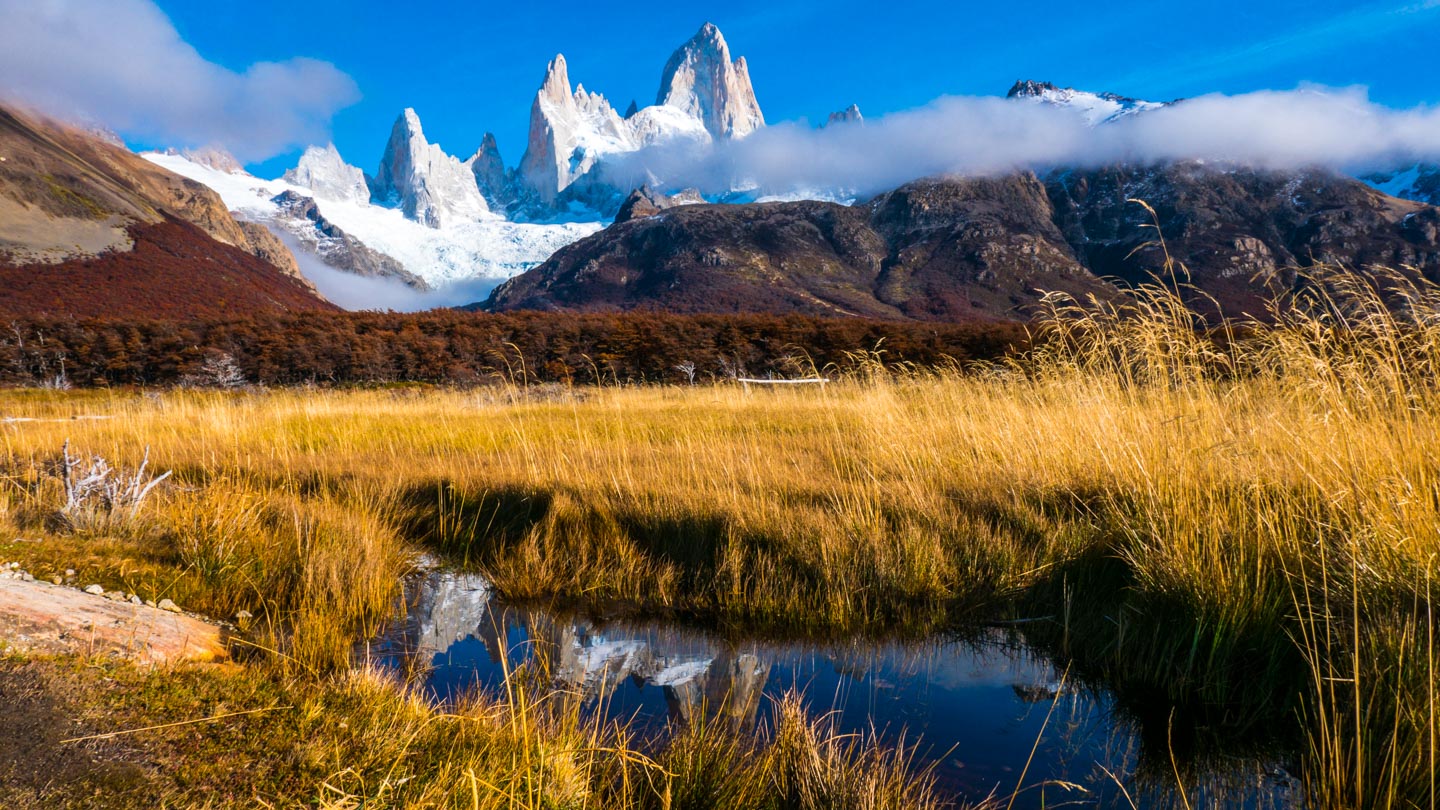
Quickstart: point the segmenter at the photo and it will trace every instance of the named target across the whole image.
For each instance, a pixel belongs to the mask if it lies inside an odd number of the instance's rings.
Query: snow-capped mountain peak
[[[588,191],[620,199],[626,189],[610,189],[591,172],[608,156],[632,152],[654,145],[682,141],[703,144],[713,140],[743,137],[765,125],[743,57],[732,61],[729,48],[718,28],[709,23],[672,55],[664,71],[656,105],[636,110],[634,103],[622,118],[604,96],[579,85],[572,90],[566,59],[558,54],[549,64],[532,106],[529,139],[517,174],[541,213],[554,206],[559,195],[581,178],[589,175]]]
[[[858,105],[853,103],[843,110],[831,113],[828,118],[824,126],[833,126],[843,124],[864,124],[864,118]]]
[[[371,196],[363,170],[346,163],[334,145],[329,143],[326,147],[310,146],[303,153],[296,167],[284,173],[284,181],[308,189],[318,198],[361,203],[368,202]]]
[[[246,173],[244,168],[230,152],[222,147],[215,145],[211,145],[193,149],[180,149],[170,148],[165,150],[165,155],[182,157],[191,162],[225,173],[242,175]],[[115,140],[111,143],[123,146],[123,141],[112,134]]]
[[[563,55],[557,55],[547,66],[546,75],[532,105],[530,131],[526,152],[521,162],[520,173],[528,189],[541,201],[548,204],[577,178],[590,170],[598,158],[605,154],[631,151],[635,148],[628,126],[602,95],[589,93],[581,86],[572,92],[567,63]]]
[[[764,126],[764,118],[755,95],[744,56],[732,61],[729,46],[717,26],[707,22],[694,37],[674,52],[664,69],[656,105],[675,107],[702,121],[707,131],[716,139],[741,138]]]
[[[458,222],[483,218],[489,214],[489,207],[480,192],[473,173],[457,158],[445,153],[438,144],[431,144],[425,138],[419,117],[413,109],[406,108],[397,119],[375,178],[374,198],[398,205],[408,218],[434,228]]]
[[[1017,81],[1007,93],[1008,98],[1052,105],[1076,111],[1092,126],[1116,121],[1140,113],[1168,106],[1167,103],[1146,101],[1118,95],[1113,93],[1095,93],[1068,88],[1062,88],[1048,82]]]

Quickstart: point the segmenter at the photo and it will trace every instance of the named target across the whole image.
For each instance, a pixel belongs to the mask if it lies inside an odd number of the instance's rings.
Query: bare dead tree
[[[686,376],[689,385],[694,386],[695,380],[697,369],[696,364],[690,361],[685,361],[673,367]]]
[[[132,475],[124,475],[113,469],[103,457],[93,455],[87,466],[82,467],[83,459],[71,455],[68,438],[62,446],[61,463],[66,502],[60,511],[69,518],[88,512],[100,513],[108,517],[126,509],[132,519],[148,495],[162,482],[171,476],[172,470],[151,478],[148,474],[149,450],[147,446],[141,465]]]

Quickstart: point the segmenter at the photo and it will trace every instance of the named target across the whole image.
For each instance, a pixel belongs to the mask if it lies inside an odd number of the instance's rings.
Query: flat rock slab
[[[221,628],[190,617],[140,605],[112,601],[77,590],[45,583],[0,579],[0,644],[25,651],[80,654],[117,653],[140,662],[209,661],[223,659],[227,655]]]

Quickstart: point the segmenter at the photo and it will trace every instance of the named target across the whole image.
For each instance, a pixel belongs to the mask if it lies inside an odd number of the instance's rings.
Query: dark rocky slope
[[[1047,291],[1107,297],[1121,284],[1143,283],[1165,273],[1167,253],[1156,244],[1157,223],[1173,259],[1188,268],[1181,276],[1203,293],[1192,297],[1199,309],[1211,309],[1210,296],[1229,314],[1260,313],[1266,295],[1295,286],[1300,269],[1324,262],[1364,273],[1374,266],[1413,269],[1440,280],[1440,211],[1420,203],[1389,197],[1355,180],[1320,171],[1274,172],[1183,163],[1166,166],[1055,172],[1042,181],[1028,172],[996,178],[945,178],[914,182],[854,207],[815,202],[657,207],[637,198],[630,214],[605,231],[563,249],[545,263],[497,288],[483,307],[495,310],[539,309],[612,310],[654,308],[680,312],[786,312],[953,321],[980,318],[1024,319]],[[1153,217],[1136,199],[1154,206]]]
[[[1080,261],[1093,273],[1138,284],[1165,275],[1166,253],[1156,241],[1156,223],[1171,257],[1189,271],[1180,278],[1217,300],[1225,312],[1261,314],[1268,294],[1294,288],[1299,270],[1322,263],[1364,273],[1375,266],[1397,269],[1417,268],[1435,280],[1440,278],[1440,209],[1392,197],[1353,179],[1318,170],[1290,172],[1213,168],[1191,162],[1150,169],[1123,167],[1055,173],[1046,183],[1059,227]],[[1155,216],[1131,200],[1146,200]]]
[[[923,181],[907,185],[860,207],[816,202],[681,206],[626,221],[557,252],[549,261],[497,288],[486,306],[493,309],[568,309],[591,310],[654,308],[677,312],[759,312],[948,320],[1019,317],[1047,289],[1106,294],[1113,288],[1085,272],[1051,220],[1050,202],[1042,185],[1029,174],[997,179]]]

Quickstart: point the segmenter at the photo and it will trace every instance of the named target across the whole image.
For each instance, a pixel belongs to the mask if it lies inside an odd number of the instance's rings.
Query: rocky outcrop
[[[183,614],[144,604],[138,596],[118,600],[51,583],[0,578],[0,646],[43,654],[72,654],[90,657],[109,654],[149,664],[189,661],[213,661],[227,658],[226,637],[217,626]]]
[[[800,312],[811,314],[899,317],[901,313],[877,300],[870,291],[885,251],[883,242],[868,226],[865,210],[826,203],[800,202],[719,206],[686,206],[615,224],[603,232],[562,249],[545,263],[504,283],[495,290],[485,307],[494,310],[531,309],[619,310],[649,307],[675,312]]]
[[[764,126],[764,118],[754,92],[745,58],[741,57],[732,61],[730,49],[719,29],[708,21],[693,38],[675,51],[664,68],[656,104],[678,109],[701,122],[714,139],[742,138]]]
[[[419,118],[413,109],[406,108],[395,122],[371,190],[373,198],[380,202],[398,206],[408,218],[433,228],[478,219],[490,210],[476,183],[474,174],[458,159],[445,153],[438,144],[431,144],[425,139]]]
[[[285,273],[305,283],[310,284],[302,275],[295,257],[279,238],[261,223],[240,221],[239,225],[246,238],[249,252]]]
[[[704,204],[707,202],[696,189],[688,189],[673,195],[666,195],[647,186],[643,186],[631,193],[622,204],[614,220],[617,223],[655,215],[664,210],[682,205]]]
[[[332,143],[324,147],[311,146],[304,151],[296,167],[286,172],[283,179],[289,183],[309,189],[319,198],[361,204],[370,202],[371,194],[362,170],[346,163]]]
[[[1053,221],[1054,212],[1044,186],[1029,172],[997,178],[933,179],[913,182],[877,198],[868,205],[869,225],[883,239],[887,249],[873,288],[876,298],[897,308],[907,317],[925,320],[962,320],[979,315],[996,318],[1025,319],[1045,292],[1059,291],[1082,297],[1092,294],[1103,297],[1113,292],[1110,285],[1091,274],[1077,258]]]
[[[864,118],[857,104],[852,104],[843,110],[831,113],[828,118],[825,127],[848,124],[864,124]]]
[[[300,240],[301,244],[320,258],[327,266],[363,277],[397,280],[416,290],[427,291],[432,288],[424,279],[406,270],[400,262],[390,256],[369,247],[324,217],[314,199],[287,191],[272,199],[280,215],[277,224]]]

